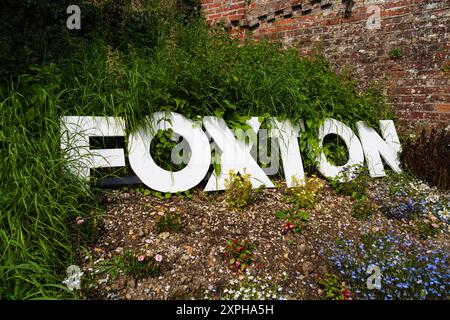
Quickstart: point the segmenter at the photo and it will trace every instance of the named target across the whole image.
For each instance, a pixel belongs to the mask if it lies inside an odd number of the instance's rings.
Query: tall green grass
[[[304,119],[308,128],[300,145],[304,151],[306,143],[313,144],[316,130],[325,118],[331,116],[352,125],[359,120],[365,120],[373,124],[379,119],[392,116],[385,107],[382,96],[374,90],[359,92],[353,80],[333,72],[323,56],[300,58],[295,50],[283,50],[278,44],[262,43],[249,43],[244,47],[220,30],[209,32],[201,18],[186,23],[184,19],[171,15],[169,24],[166,16],[156,15],[156,30],[150,28],[152,42],[145,42],[147,28],[129,29],[126,37],[136,36],[138,40],[116,45],[99,32],[87,40],[74,34],[66,53],[49,63],[36,64],[28,75],[23,75],[0,89],[0,299],[65,298],[73,296],[61,285],[67,266],[78,261],[83,244],[94,239],[99,206],[96,199],[96,191],[87,189],[66,171],[64,157],[60,149],[59,130],[59,117],[66,115],[124,116],[130,130],[139,125],[145,117],[156,111],[167,110],[178,112],[190,117],[202,115],[222,115],[231,123],[243,116],[271,115],[294,120]],[[81,231],[74,221],[79,215],[89,221]]]
[[[75,225],[76,216],[88,217],[88,213],[97,206],[93,194],[73,179],[65,170],[58,139],[58,115],[63,111],[59,109],[57,97],[49,97],[45,90],[39,90],[33,98],[40,99],[33,101],[33,107],[27,98],[16,92],[0,102],[0,144],[0,176],[1,180],[0,201],[0,299],[23,299],[67,296],[68,292],[60,285],[67,266],[71,263],[75,263],[75,239],[79,238]],[[39,110],[33,117],[29,111],[39,105]]]

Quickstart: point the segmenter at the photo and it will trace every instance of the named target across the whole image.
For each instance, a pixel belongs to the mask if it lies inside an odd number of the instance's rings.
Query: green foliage
[[[66,170],[64,156],[60,151],[58,114],[62,114],[56,99],[48,94],[46,87],[36,88],[32,96],[26,97],[16,92],[0,100],[0,123],[2,124],[0,138],[0,250],[0,299],[24,299],[50,297],[66,297],[70,295],[61,284],[67,267],[71,264],[76,264],[76,245],[88,244],[95,235],[98,215],[95,192],[86,188]],[[77,217],[83,218],[84,223],[80,225],[76,224]]]
[[[248,241],[244,240],[227,240],[226,243],[225,257],[227,262],[227,266],[232,270],[237,271],[244,271],[253,264],[255,260],[253,251],[256,249],[256,245]]]
[[[356,200],[354,206],[353,204],[353,208],[352,215],[356,218],[362,220],[369,218],[375,211],[376,207],[371,201],[364,197],[363,197]]]
[[[442,72],[446,75],[449,76],[450,74],[450,60],[448,60],[444,62],[441,68]]]
[[[199,10],[199,0],[144,0],[140,1],[128,0],[87,0],[79,3],[69,0],[7,0],[2,3],[2,10],[0,14],[0,36],[3,46],[0,55],[0,81],[14,79],[23,74],[38,75],[40,67],[60,60],[60,57],[69,56],[100,38],[105,44],[127,50],[131,47],[139,47],[149,51],[158,45],[162,35],[166,35],[172,31],[171,21],[175,21],[182,24],[194,18],[198,18]],[[66,20],[69,16],[66,12],[66,7],[74,4],[79,5],[81,9],[81,30],[67,30],[66,25]]]
[[[337,275],[326,273],[319,281],[319,283],[323,289],[325,293],[326,298],[330,300],[343,300],[347,299],[345,294],[347,289],[346,288],[345,283],[341,282],[341,281]]]
[[[300,148],[304,155],[310,146],[318,153],[316,133],[323,120],[331,116],[352,126],[360,119],[377,126],[380,112],[385,112],[385,104],[376,91],[358,92],[355,81],[343,75],[335,74],[323,56],[301,58],[296,50],[283,50],[281,45],[264,42],[241,44],[219,29],[210,32],[197,13],[198,3],[193,1],[137,1],[126,0],[85,1],[82,5],[82,29],[69,31],[65,26],[69,1],[21,0],[2,4],[0,27],[2,50],[0,54],[0,203],[0,279],[0,298],[20,299],[44,297],[71,297],[61,283],[67,266],[77,261],[78,254],[74,245],[95,237],[95,232],[89,230],[97,227],[97,220],[91,218],[91,212],[98,214],[96,190],[86,188],[67,172],[65,156],[60,151],[60,116],[72,115],[122,116],[131,132],[143,124],[146,117],[156,111],[175,111],[194,119],[204,115],[222,115],[231,126],[244,128],[241,123],[251,115],[269,115],[283,119],[305,120],[306,130],[300,139]],[[167,164],[166,152],[172,144],[166,135],[166,141],[155,147],[157,161]],[[73,225],[78,216],[85,220],[85,226]],[[304,157],[305,166],[314,163],[313,157]]]
[[[255,197],[251,181],[250,180],[250,175],[245,173],[240,175],[236,174],[233,170],[230,170],[229,177],[225,181],[226,190],[225,191],[225,200],[228,206],[234,210],[238,210],[243,208],[249,204]]]
[[[287,188],[285,192],[285,199],[294,206],[294,209],[298,210],[304,208],[311,208],[315,206],[317,202],[318,198],[318,192],[323,188],[323,183],[320,179],[313,175],[313,176],[304,178],[306,180],[300,180],[293,176],[293,185],[291,188]]]
[[[345,165],[347,163],[349,155],[348,154],[348,149],[345,143],[339,136],[334,134],[330,134],[325,137],[323,143],[323,150],[326,157],[329,162],[334,165],[339,166]]]
[[[352,197],[355,201],[352,210],[352,214],[355,218],[363,220],[368,218],[375,212],[376,206],[367,197],[367,189],[369,184],[370,178],[367,167],[359,167],[351,172],[350,168],[346,168],[336,177],[330,180],[330,184],[337,193]]]
[[[402,53],[400,49],[398,48],[394,48],[390,50],[388,54],[391,59],[397,59],[402,57]]]
[[[165,232],[177,232],[182,229],[183,224],[183,220],[182,216],[178,213],[177,213],[175,208],[172,208],[175,209],[171,211],[171,210],[164,212],[160,212],[157,217],[155,221],[155,229],[158,233]]]
[[[351,172],[350,168],[346,168],[335,178],[330,180],[330,184],[336,192],[351,197],[355,200],[360,201],[364,201],[366,197],[367,189],[370,179],[367,167],[359,167]]]
[[[172,149],[179,143],[179,139],[175,138],[172,128],[165,130],[158,130],[156,134],[151,143],[150,149],[152,157],[157,165],[166,170],[171,171],[178,171],[186,167],[183,165],[189,161],[183,161],[184,156],[183,151],[176,155],[179,159],[175,159],[177,163],[173,163],[172,158]]]
[[[109,260],[103,261],[99,270],[100,273],[106,273],[110,274],[113,279],[117,278],[117,277],[121,271],[130,276],[131,276],[137,280],[143,279],[149,277],[153,277],[157,276],[160,272],[160,264],[153,258],[143,255],[138,255],[134,254],[131,250],[126,250],[123,255],[118,255]]]
[[[283,226],[283,234],[287,234],[289,231],[293,231],[295,233],[300,233],[303,227],[304,223],[308,222],[310,218],[310,213],[306,211],[301,210],[299,211],[292,210],[288,211],[279,211],[275,213],[276,218],[281,219],[287,221]]]

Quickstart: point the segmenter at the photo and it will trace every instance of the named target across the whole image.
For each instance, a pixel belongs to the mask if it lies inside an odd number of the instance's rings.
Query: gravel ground
[[[83,265],[85,273],[93,274],[88,298],[111,299],[204,299],[205,289],[214,287],[219,295],[230,281],[242,276],[228,269],[224,255],[226,239],[247,239],[258,245],[255,251],[255,264],[248,272],[255,277],[279,285],[292,299],[324,299],[324,294],[317,284],[318,277],[327,272],[327,265],[323,253],[333,244],[338,236],[357,236],[364,227],[375,230],[395,228],[410,233],[411,227],[409,223],[389,219],[378,213],[373,216],[370,224],[355,219],[352,215],[353,200],[349,197],[338,195],[327,184],[320,193],[319,201],[314,209],[309,210],[311,217],[300,234],[290,233],[284,235],[282,231],[283,221],[274,217],[277,211],[290,208],[283,198],[283,189],[264,189],[255,202],[238,212],[230,210],[224,200],[224,193],[204,193],[201,188],[194,190],[191,199],[175,197],[162,200],[152,196],[146,196],[132,189],[108,191],[103,196],[105,211],[99,239],[86,256]],[[123,253],[127,248],[151,257],[159,253],[163,257],[160,276],[137,281],[121,272],[116,279],[105,273],[95,274],[101,262]],[[159,211],[174,208],[183,216],[185,222],[181,230],[175,233],[156,233],[154,226]],[[448,234],[441,234],[442,240],[448,243]]]

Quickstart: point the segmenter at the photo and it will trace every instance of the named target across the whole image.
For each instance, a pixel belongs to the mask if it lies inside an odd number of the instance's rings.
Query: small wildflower
[[[84,219],[81,219],[83,218],[79,216],[79,217],[76,218],[76,224],[79,225],[83,224],[84,223]]]

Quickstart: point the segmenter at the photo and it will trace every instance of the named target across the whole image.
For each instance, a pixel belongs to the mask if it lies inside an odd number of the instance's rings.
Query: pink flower
[[[164,212],[163,211],[159,211],[157,214],[160,216],[164,216]]]
[[[137,260],[140,262],[144,261],[145,257],[146,256],[141,255],[137,257]]]
[[[163,258],[162,255],[158,254],[155,256],[155,260],[158,262],[161,262]]]
[[[84,223],[84,219],[80,218],[82,217],[77,217],[76,220],[76,224],[79,225],[83,224]]]
[[[173,212],[172,213],[176,211],[176,208],[173,207],[169,209],[169,212]]]
[[[240,266],[240,262],[238,261],[236,261],[235,266],[237,268],[241,267]]]

